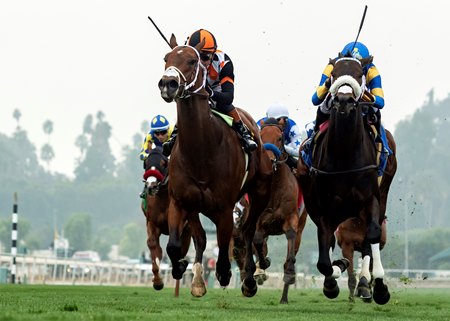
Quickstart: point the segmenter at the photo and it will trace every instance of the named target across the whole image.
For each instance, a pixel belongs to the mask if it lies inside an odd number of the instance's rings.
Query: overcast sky
[[[274,101],[284,102],[290,110],[292,118],[302,127],[314,118],[316,108],[311,105],[311,97],[329,58],[333,58],[345,45],[356,37],[364,6],[368,5],[366,20],[359,39],[367,45],[382,76],[386,105],[382,112],[384,125],[393,130],[397,122],[412,114],[426,100],[428,92],[434,87],[437,99],[446,98],[450,91],[448,68],[450,29],[450,4],[449,0],[412,2],[383,0],[365,1],[303,1],[295,0],[261,1],[212,1],[184,0],[167,2],[150,0],[146,1],[82,0],[74,1],[52,0],[19,0],[0,2],[0,132],[9,135],[14,131],[13,109],[18,108],[22,113],[21,125],[39,148],[47,141],[41,126],[47,118],[54,122],[54,132],[50,140],[56,154],[51,169],[72,176],[78,150],[74,146],[75,137],[81,133],[83,119],[89,113],[104,112],[113,129],[111,145],[116,157],[120,157],[120,149],[122,145],[131,143],[133,134],[140,131],[141,121],[150,120],[155,113],[166,114],[172,122],[176,119],[175,103],[165,103],[160,96],[157,84],[164,70],[163,56],[170,50],[146,17],[150,15],[167,37],[173,32],[181,44],[197,28],[209,29],[216,37],[220,49],[229,54],[235,66],[235,105],[247,109],[256,120],[265,115],[266,108]]]

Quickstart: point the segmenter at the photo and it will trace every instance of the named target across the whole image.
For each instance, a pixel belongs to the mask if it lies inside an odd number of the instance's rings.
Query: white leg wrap
[[[379,278],[383,279],[384,275],[384,270],[382,266],[381,259],[379,243],[375,243],[377,244],[371,244],[372,255],[373,259],[373,272],[372,272],[374,279]]]
[[[370,268],[370,257],[371,256],[367,255],[363,258],[362,265],[360,274],[360,278],[365,277],[369,283],[371,281]]]
[[[341,275],[341,270],[338,266],[334,265],[331,267],[333,268],[333,272],[332,277],[336,279],[340,277]]]

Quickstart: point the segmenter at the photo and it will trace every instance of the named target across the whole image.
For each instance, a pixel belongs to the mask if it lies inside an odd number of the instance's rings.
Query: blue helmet
[[[165,116],[160,115],[156,115],[151,121],[150,126],[152,132],[156,132],[161,131],[168,130],[169,127],[169,123]]]
[[[345,55],[349,53],[355,58],[360,59],[368,58],[370,55],[368,48],[362,43],[360,42],[350,42],[345,46],[341,52],[342,55]]]

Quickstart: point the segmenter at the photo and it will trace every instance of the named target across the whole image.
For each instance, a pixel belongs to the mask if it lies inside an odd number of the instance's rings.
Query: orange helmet
[[[215,38],[213,34],[208,31],[204,29],[200,29],[196,31],[189,37],[188,41],[188,45],[194,47],[204,39],[205,39],[205,44],[201,50],[203,51],[212,52],[216,51],[217,47],[217,43]]]

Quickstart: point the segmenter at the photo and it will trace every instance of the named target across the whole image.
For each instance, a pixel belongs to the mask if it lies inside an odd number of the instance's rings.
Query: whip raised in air
[[[356,43],[358,40],[360,33],[362,29],[366,14],[368,7],[366,4],[365,7],[361,21],[357,35],[357,36],[354,42],[352,50],[349,52],[353,52],[354,46],[355,48]]]
[[[155,23],[149,15],[148,18],[152,23],[162,37],[169,46],[170,47],[171,47],[169,42],[162,32],[160,30],[156,24]]]

